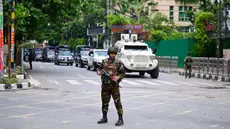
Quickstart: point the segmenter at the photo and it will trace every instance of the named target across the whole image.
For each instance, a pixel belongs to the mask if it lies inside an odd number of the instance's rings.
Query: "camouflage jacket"
[[[119,83],[126,75],[124,72],[122,63],[118,60],[114,59],[116,60],[112,60],[108,58],[107,58],[103,60],[101,66],[98,67],[102,68],[111,75],[114,76],[120,76],[120,79],[118,81],[118,85]],[[108,79],[108,80],[108,84],[105,86],[113,86],[117,84],[113,81],[114,80]],[[101,77],[102,85],[104,85],[103,82],[104,78],[103,74]]]
[[[190,68],[192,67],[193,60],[192,59],[190,56],[187,56],[184,61],[185,67]]]

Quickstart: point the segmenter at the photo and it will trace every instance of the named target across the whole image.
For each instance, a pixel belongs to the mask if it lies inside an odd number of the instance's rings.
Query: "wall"
[[[183,64],[184,59],[187,55],[188,52],[191,51],[192,48],[195,42],[191,39],[182,39],[180,40],[165,40],[161,41],[158,43],[154,43],[150,41],[146,42],[150,48],[152,48],[156,47],[157,49],[156,56],[177,56],[178,58],[178,67],[184,68],[184,62]]]

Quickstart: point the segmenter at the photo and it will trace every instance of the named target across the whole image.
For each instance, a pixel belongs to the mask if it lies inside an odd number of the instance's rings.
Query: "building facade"
[[[189,18],[186,13],[188,11],[194,11],[192,10],[197,9],[198,5],[194,4],[184,4],[177,2],[174,0],[155,0],[153,1],[158,2],[158,4],[150,9],[152,14],[158,12],[164,14],[169,18],[167,19],[174,21],[174,23],[178,26],[187,27],[192,26],[192,23],[191,23]]]

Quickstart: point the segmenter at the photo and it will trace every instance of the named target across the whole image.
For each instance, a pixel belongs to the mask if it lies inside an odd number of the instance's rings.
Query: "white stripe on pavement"
[[[198,85],[196,84],[188,83],[179,81],[173,81],[181,84],[190,85]]]
[[[162,85],[157,83],[156,83],[144,80],[136,80],[139,82],[152,85]]]
[[[99,85],[101,84],[97,82],[92,80],[84,80],[84,81],[95,85]]]
[[[196,82],[192,82],[190,83],[194,83],[202,85],[211,86],[216,86],[212,84],[211,84],[207,82],[207,83]]]
[[[133,85],[140,85],[142,84],[131,81],[126,80],[122,80],[122,82],[127,83]]]
[[[75,80],[65,80],[68,82],[72,84],[73,85],[82,85],[82,84]]]
[[[59,85],[59,83],[55,80],[46,80],[49,82],[53,84]]]
[[[166,84],[173,85],[179,85],[181,84],[176,84],[174,83],[161,80],[155,80],[153,81]]]

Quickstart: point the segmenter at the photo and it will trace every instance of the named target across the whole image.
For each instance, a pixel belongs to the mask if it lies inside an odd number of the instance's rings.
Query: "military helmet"
[[[117,53],[117,49],[114,47],[109,47],[108,51],[108,55],[110,53]]]
[[[191,54],[189,51],[187,55],[190,56]]]

